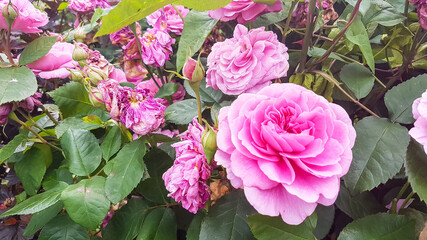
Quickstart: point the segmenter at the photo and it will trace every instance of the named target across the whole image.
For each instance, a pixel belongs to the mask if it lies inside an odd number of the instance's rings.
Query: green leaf
[[[405,166],[406,174],[410,183],[412,188],[424,202],[427,202],[427,177],[426,173],[427,167],[427,157],[422,146],[414,141],[409,144]]]
[[[358,193],[377,187],[380,183],[384,183],[398,173],[401,168],[406,156],[406,150],[409,143],[409,138],[408,130],[400,125],[391,123],[386,119],[380,119],[373,117],[366,117],[357,123],[355,126],[357,136],[355,144],[353,148],[353,160],[347,175],[344,176],[345,185],[353,192]]]
[[[108,240],[133,240],[137,235],[148,211],[149,205],[142,199],[133,198],[128,201],[126,205],[121,208],[115,213],[105,229],[102,233],[103,239]]]
[[[317,47],[312,47],[314,48],[309,48],[307,55],[310,56],[318,58],[322,57],[326,51],[325,49]],[[332,52],[328,57],[328,58],[333,59],[339,60],[339,61],[347,63],[348,61],[345,60],[337,55],[336,53]]]
[[[415,100],[420,97],[424,93],[427,88],[427,74],[424,74],[410,79],[394,87],[386,93],[384,98],[385,104],[389,112],[389,116],[392,121],[394,121],[405,124],[410,124],[415,121],[412,114],[412,105]]]
[[[214,102],[219,103],[222,97],[223,97],[223,93],[219,90],[216,90],[210,87],[207,87],[206,84],[207,84],[205,79],[201,82],[200,89],[200,96],[202,101],[205,102],[210,103]],[[191,87],[188,82],[189,81],[185,81],[184,84],[185,89],[187,93],[195,98],[196,98],[196,95]]]
[[[272,12],[264,14],[256,18],[256,19],[252,24],[249,20],[248,25],[253,28],[256,28],[264,26],[266,27],[273,24],[280,22],[287,18],[292,4],[290,1],[282,1],[283,8],[282,11],[278,12]]]
[[[60,215],[51,220],[42,230],[39,236],[38,240],[88,240],[90,239],[88,234],[87,229],[73,222],[68,216],[69,215],[63,214],[65,215]]]
[[[32,236],[44,226],[52,219],[63,209],[63,204],[60,202],[58,202],[53,205],[37,213],[36,213],[32,216],[30,221],[25,229],[24,233],[23,234],[24,237],[30,237]]]
[[[43,178],[46,172],[46,160],[52,162],[52,155],[51,151],[43,151],[36,147],[32,147],[32,148],[25,152],[23,158],[15,164],[14,168],[16,173],[18,177],[21,181],[25,190],[28,195],[35,195],[40,187]]]
[[[197,117],[197,103],[196,99],[186,99],[172,104],[165,110],[166,116],[166,120],[167,120],[172,123],[185,125],[191,122],[196,115]],[[204,107],[202,103],[202,111],[204,110],[205,106]]]
[[[160,8],[168,4],[175,2],[177,0],[122,0],[115,8],[110,11],[107,15],[102,18],[102,24],[99,30],[94,37],[112,33],[121,29],[149,15]]]
[[[104,159],[108,161],[113,155],[119,151],[121,146],[122,140],[122,134],[120,129],[118,126],[114,125],[109,131],[107,135],[101,145],[102,153]]]
[[[75,117],[69,117],[71,118],[67,118],[60,122],[60,124],[55,128],[55,132],[57,136],[57,138],[61,138],[64,133],[69,129],[74,129],[91,130],[96,129],[102,127],[101,125],[92,123],[88,123],[83,120],[83,119]]]
[[[371,192],[367,191],[361,193],[354,196],[351,195],[348,189],[347,190],[344,186],[340,186],[340,191],[337,199],[335,203],[339,209],[353,219],[357,219],[380,212],[386,210],[378,202],[375,198]]]
[[[186,237],[187,240],[199,240],[199,237],[201,229],[202,223],[204,219],[207,214],[205,210],[199,210],[195,216],[193,218],[189,227],[188,228],[187,232]]]
[[[254,209],[252,207],[247,201],[242,190],[238,190],[226,195],[217,201],[211,208],[202,225],[200,235],[200,240],[206,240],[211,239],[214,235],[216,239],[227,240],[239,240],[244,239],[246,240],[255,239],[250,230],[247,220],[247,216],[254,213]]]
[[[65,183],[61,182],[58,186],[52,189],[42,193],[34,196],[16,205],[11,209],[0,216],[1,218],[14,215],[24,215],[33,214],[41,211],[53,205],[59,201],[62,190],[69,186]]]
[[[261,4],[273,5],[276,1],[277,0],[253,0],[253,2]]]
[[[155,98],[162,98],[173,95],[178,89],[180,87],[175,83],[174,83],[170,82],[172,83],[167,83],[161,86],[159,90],[155,95]]]
[[[427,222],[427,214],[412,208],[403,208],[399,210],[399,215],[403,215],[407,217],[416,221],[415,228],[417,238],[418,237],[425,227],[425,223]]]
[[[105,195],[105,178],[100,176],[95,176],[92,180],[86,179],[82,180],[76,184],[68,186],[61,194],[61,199],[70,218],[75,222],[90,229],[95,230],[105,217],[110,209],[110,202]]]
[[[146,149],[144,139],[140,139],[125,145],[120,151],[115,158],[107,163],[106,168],[110,167],[111,171],[108,174],[105,187],[105,191],[108,198],[113,204],[116,204],[129,194],[137,185],[141,179],[146,169],[143,159]]]
[[[25,129],[26,130],[21,130],[19,134],[14,137],[9,143],[3,146],[0,150],[0,164],[1,164],[6,160],[10,158],[14,153],[18,146],[25,142],[28,137],[28,135],[29,131]]]
[[[375,72],[375,68],[374,59],[370,42],[369,43],[369,38],[365,27],[359,17],[357,17],[357,19],[353,22],[345,33],[346,38],[351,42],[359,46],[360,49],[368,65],[372,71],[373,72]]]
[[[37,38],[28,44],[25,48],[21,54],[19,58],[19,64],[22,65],[26,65],[31,63],[41,58],[47,54],[55,43],[59,37],[55,36],[48,36],[46,37],[41,37]]]
[[[181,70],[189,57],[191,58],[202,46],[208,36],[218,21],[208,16],[207,12],[200,12],[193,10],[187,14],[184,20],[184,26],[181,37],[179,43],[177,52],[176,67],[178,72]]]
[[[334,222],[335,210],[335,209],[334,205],[328,206],[324,206],[320,204],[317,206],[315,211],[317,215],[317,223],[316,227],[313,232],[314,236],[318,239],[324,239],[328,234]]]
[[[59,107],[64,117],[66,118],[78,115],[86,115],[93,114],[98,116],[102,119],[105,120],[109,118],[109,116],[107,112],[99,108],[94,107],[90,102],[88,93],[83,84],[76,82],[71,82],[49,93],[55,102]]]
[[[369,23],[377,23],[384,26],[388,27],[398,25],[396,24],[402,23],[405,19],[405,17],[396,9],[389,3],[385,1],[381,0],[371,0],[371,6],[368,10],[364,15],[362,19],[362,20],[366,25]]]
[[[373,88],[375,79],[370,71],[365,67],[357,63],[352,63],[344,66],[341,70],[340,74],[340,78],[355,95],[359,99],[366,97],[370,92]]]
[[[221,8],[233,1],[231,0],[206,0],[202,1],[198,0],[179,0],[174,3],[176,5],[183,5],[189,8],[199,11],[215,10],[216,9]]]
[[[98,167],[101,162],[102,155],[102,151],[98,143],[98,139],[91,133],[87,130],[77,129],[68,129],[66,133],[62,137],[61,141],[61,145],[63,149],[65,157],[69,164],[70,173],[71,172],[79,176],[88,176]]]
[[[163,173],[173,165],[173,159],[170,158],[168,154],[157,148],[155,148],[150,151],[144,156],[144,161],[147,167],[150,178],[143,181],[139,184],[136,190],[139,193],[144,196],[144,198],[152,202],[160,204],[164,204],[168,203],[168,198],[167,196],[168,192],[165,187],[165,184],[162,178]]]
[[[146,216],[140,231],[138,235],[137,240],[163,240],[165,239],[172,240],[177,238],[177,226],[174,212],[169,208],[158,208],[149,212]]]
[[[380,213],[381,214],[372,215],[352,222],[345,227],[340,234],[337,240],[356,240],[365,239],[363,240],[377,239],[390,240],[415,239],[415,221],[411,220],[404,216],[396,215],[392,214]]]
[[[31,96],[36,92],[38,87],[36,78],[33,72],[29,68],[25,67],[21,67],[17,68],[0,68],[0,104],[1,104],[13,101],[19,101],[27,98]]]
[[[248,217],[250,227],[256,239],[261,240],[281,239],[285,240],[314,240],[316,239],[312,232],[314,231],[317,220],[317,216],[318,215],[314,214],[308,218],[302,223],[299,225],[289,225],[284,222],[281,217],[273,217],[257,214]]]

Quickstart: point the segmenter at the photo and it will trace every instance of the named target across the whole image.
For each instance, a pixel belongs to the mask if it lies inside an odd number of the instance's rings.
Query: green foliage
[[[247,201],[242,190],[238,190],[224,196],[213,205],[202,223],[199,239],[202,240],[214,239],[229,240],[237,240],[244,239],[249,240],[254,238],[250,230],[246,217],[254,213],[254,209],[252,207]],[[221,232],[217,230],[221,228]]]
[[[335,212],[335,205],[328,206],[324,206],[320,204],[317,206],[315,211],[317,215],[317,223],[315,228],[313,231],[314,236],[315,235],[316,239],[324,239],[328,234],[334,222]]]
[[[113,155],[119,151],[122,143],[122,134],[120,129],[118,126],[114,125],[109,131],[106,136],[101,145],[102,154],[104,159],[108,161]]]
[[[368,69],[361,65],[357,63],[350,63],[352,64],[345,65],[342,69],[340,73],[340,78],[355,95],[359,99],[366,97],[370,92],[373,88],[375,79],[372,74]]]
[[[60,124],[56,127],[55,128],[55,132],[58,138],[61,138],[64,133],[69,129],[74,129],[91,130],[96,129],[102,127],[101,125],[92,123],[88,123],[83,120],[83,119],[75,117],[69,117],[71,118],[67,118],[60,122]]]
[[[206,0],[202,1],[196,0],[178,0],[173,4],[178,5],[183,5],[189,8],[199,11],[213,10],[216,9],[223,7],[230,3],[233,0]]]
[[[103,110],[99,108],[94,107],[90,102],[88,93],[85,88],[83,84],[76,82],[71,82],[67,84],[49,93],[49,94],[53,99],[60,109],[62,113],[65,118],[72,117],[78,115],[86,115],[93,114],[97,115],[104,120],[109,118],[108,113]]]
[[[412,188],[424,202],[427,202],[427,175],[425,174],[427,170],[427,157],[422,146],[416,142],[412,141],[409,145],[405,165],[406,175],[408,176],[408,180],[411,184]]]
[[[353,43],[359,47],[368,65],[372,71],[373,72],[375,72],[375,68],[374,59],[372,51],[371,44],[370,45],[368,34],[364,25],[360,18],[358,17],[350,26],[346,32],[345,35],[348,40]]]
[[[2,164],[2,163],[13,155],[18,146],[22,144],[28,137],[28,133],[30,132],[26,129],[21,129],[19,134],[14,137],[10,142],[3,146],[0,150],[0,164]]]
[[[110,207],[110,201],[106,198],[105,191],[105,178],[100,176],[96,176],[92,179],[85,179],[75,184],[69,186],[61,193],[61,200],[63,203],[68,214],[73,221],[81,225],[90,229],[95,230],[107,214]]]
[[[355,126],[357,136],[355,144],[353,148],[353,160],[351,164],[349,172],[344,177],[345,184],[352,192],[359,193],[366,190],[370,190],[382,183],[384,183],[399,172],[405,159],[406,153],[406,149],[409,143],[409,135],[407,129],[397,124],[393,124],[386,119],[379,119],[372,117],[367,117],[358,122]]]
[[[61,141],[61,145],[63,149],[66,160],[68,161],[70,172],[79,176],[89,176],[99,165],[101,163],[102,151],[95,136],[87,130],[79,129],[68,129],[62,137]]]
[[[224,95],[220,90],[216,90],[211,87],[206,86],[206,80],[202,80],[200,87],[200,96],[202,101],[208,103],[220,103],[220,101]],[[188,94],[193,97],[196,98],[196,94],[195,93],[189,84],[188,81],[185,81],[184,84],[185,89]]]
[[[256,239],[261,240],[279,239],[288,240],[314,240],[316,239],[312,232],[315,228],[317,220],[317,215],[315,214],[307,218],[304,222],[299,225],[289,225],[284,222],[280,217],[271,217],[258,214],[247,217],[252,231],[256,238]]]
[[[207,12],[200,12],[193,10],[187,14],[184,20],[184,27],[180,41],[178,47],[176,65],[177,71],[181,70],[189,57],[191,58],[202,46],[205,40],[211,31],[218,21],[213,19],[208,16]]]
[[[105,168],[106,175],[108,175],[105,186],[105,191],[108,198],[113,204],[116,204],[129,194],[137,185],[143,176],[146,170],[146,167],[143,161],[144,156],[146,151],[145,142],[143,138],[140,139],[127,144],[122,148],[115,158],[108,162]]]
[[[380,205],[371,192],[366,191],[356,195],[352,195],[344,186],[340,186],[340,190],[339,195],[335,203],[338,208],[353,219],[357,219],[383,211],[385,208]]]
[[[53,219],[47,224],[45,226],[42,230],[39,236],[38,240],[60,240],[58,239],[65,240],[88,240],[90,239],[88,234],[87,229],[79,225],[74,222],[65,214],[59,215]]]
[[[340,234],[338,240],[358,240],[362,239],[371,240],[377,239],[392,240],[399,240],[406,239],[410,240],[415,239],[415,221],[411,220],[404,216],[402,216],[391,214],[379,213],[381,214],[372,215],[352,222],[346,226]]]
[[[384,99],[390,116],[390,120],[405,124],[410,124],[415,121],[412,115],[412,105],[415,99],[421,97],[421,94],[424,93],[427,88],[427,74],[424,74],[410,79],[394,87],[386,93]]]
[[[37,81],[35,76],[33,72],[28,68],[24,67],[12,68],[0,68],[0,104],[1,104],[13,101],[20,101],[29,97],[33,95],[37,90]]]
[[[188,228],[186,238],[188,240],[199,240],[199,236],[201,229],[202,223],[207,213],[205,210],[199,210],[198,212],[193,218],[189,227]]]
[[[58,202],[53,205],[41,211],[36,213],[32,216],[30,221],[25,229],[25,230],[23,234],[24,237],[31,237],[51,220],[63,209],[63,204],[60,202]]]
[[[156,98],[162,98],[167,97],[172,95],[178,90],[179,86],[175,83],[169,82],[171,83],[167,83],[161,86],[159,90],[155,95]]]
[[[196,99],[186,99],[172,104],[165,110],[166,116],[166,120],[173,123],[185,125],[191,122],[194,117],[197,116],[197,103]],[[203,103],[202,106],[202,111],[203,111],[205,107]]]
[[[47,54],[50,50],[58,38],[57,36],[49,36],[45,37],[41,37],[34,40],[25,47],[19,58],[19,64],[22,65],[26,65],[31,63],[41,58]]]
[[[176,239],[177,235],[177,228],[175,216],[174,212],[169,208],[158,208],[149,212],[145,218],[142,226],[137,238],[137,240],[159,240],[168,239],[172,240]]]

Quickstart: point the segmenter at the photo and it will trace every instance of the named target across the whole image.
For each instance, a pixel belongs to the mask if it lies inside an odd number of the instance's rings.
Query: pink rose
[[[249,21],[254,22],[258,16],[266,13],[273,12],[280,12],[283,7],[281,1],[277,0],[274,4],[270,6],[266,4],[255,3],[250,0],[233,0],[231,3],[222,8],[217,9],[212,11],[208,11],[209,16],[215,19],[221,20],[221,21],[225,22],[236,19],[239,24],[245,24]]]
[[[42,13],[40,10],[36,9],[30,1],[26,0],[12,0],[12,4],[14,4],[18,10],[18,16],[14,21],[11,28],[12,31],[21,31],[27,33],[34,33],[43,32],[38,28],[47,24],[49,20],[46,14]],[[3,15],[0,15],[0,29],[8,29],[8,25]],[[9,0],[0,0],[0,10],[9,3]]]
[[[427,130],[426,132],[427,126],[427,91],[423,93],[421,97],[417,99],[413,102],[412,109],[413,116],[415,120],[414,127],[410,129],[409,133],[411,137],[412,137],[424,147],[424,150],[427,154]]]
[[[110,6],[110,4],[105,0],[69,0],[68,10],[69,9],[78,12],[82,12],[80,13],[86,12],[90,12],[95,10],[95,9],[99,7],[104,8],[109,8]]]
[[[319,203],[327,206],[334,203],[338,195],[341,177],[346,174],[350,166],[352,158],[352,153],[351,149],[354,145],[356,134],[349,117],[343,108],[326,100],[313,92],[295,84],[287,83],[268,86],[257,93],[249,93],[240,95],[230,106],[221,109],[219,115],[219,130],[217,136],[218,150],[215,155],[216,162],[227,168],[227,176],[235,188],[243,188],[248,201],[259,213],[271,216],[281,216],[286,223],[296,225],[304,221],[306,217],[311,215]]]
[[[427,1],[423,2],[425,3],[419,5],[417,8],[417,13],[419,18],[419,22],[421,26],[423,29],[427,29]]]
[[[74,49],[74,45],[69,43],[61,42],[56,42],[52,47],[48,54],[36,61],[27,65],[33,72],[42,78],[46,79],[59,78],[63,79],[69,76],[70,72],[66,69],[73,69],[79,64],[72,59],[72,54]]]
[[[33,111],[34,107],[37,106],[41,106],[42,104],[39,99],[40,98],[42,97],[42,93],[38,92],[36,92],[36,93],[29,97],[23,100],[18,103],[18,107],[20,107],[24,109],[24,110],[29,112]]]
[[[161,30],[165,30],[169,32],[175,33],[177,35],[181,35],[184,27],[184,23],[181,17],[173,7],[173,6],[169,4],[146,17],[148,23],[152,26]],[[189,11],[186,7],[178,5],[174,5],[181,14],[184,19]]]
[[[270,31],[264,31],[264,27],[253,29],[249,31],[245,26],[238,24],[235,29],[233,38],[213,44],[212,51],[207,60],[208,69],[206,78],[207,85],[215,89],[219,89],[226,94],[232,95],[236,95],[247,92],[256,92],[262,88],[271,84],[272,79],[279,78],[287,75],[287,71],[289,67],[288,61],[289,57],[286,46],[277,40],[277,35]]]
[[[13,104],[11,103],[7,103],[0,105],[0,125],[2,125],[6,124],[8,117],[9,114],[12,110]]]

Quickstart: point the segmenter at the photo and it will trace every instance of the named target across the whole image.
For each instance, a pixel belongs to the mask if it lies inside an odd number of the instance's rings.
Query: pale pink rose
[[[211,52],[207,59],[208,70],[206,78],[207,82],[207,86],[221,90],[224,94],[235,95],[247,92],[256,92],[262,88],[271,84],[272,79],[278,78],[286,76],[289,65],[288,61],[289,57],[286,46],[278,41],[276,34],[270,31],[264,31],[264,27],[253,29],[249,31],[245,26],[238,24],[235,29],[233,38],[214,44]]]
[[[74,45],[69,43],[61,42],[56,42],[52,47],[50,51],[43,57],[27,65],[34,73],[42,78],[46,79],[59,78],[63,79],[68,77],[71,73],[66,69],[73,69],[79,64],[72,59],[72,54],[74,49]]]
[[[334,203],[338,195],[340,187],[340,178],[348,172],[352,159],[352,148],[355,141],[356,133],[351,120],[343,108],[338,105],[329,102],[324,98],[305,88],[291,83],[273,84],[264,88],[257,93],[250,93],[242,94],[229,106],[221,109],[219,115],[219,130],[217,136],[218,150],[215,155],[215,160],[227,169],[227,176],[234,188],[243,188],[246,197],[249,202],[260,214],[272,216],[280,215],[286,223],[294,225],[300,224],[306,217],[311,215],[318,204],[329,206]]]
[[[427,154],[427,91],[422,94],[422,96],[414,101],[412,107],[412,113],[415,120],[414,127],[410,129],[409,133],[411,136],[413,138],[418,142],[424,147],[424,150]]]
[[[196,116],[189,125],[187,131],[180,135],[182,141],[172,145],[176,151],[176,158],[173,166],[164,173],[162,177],[165,183],[166,189],[170,192],[168,196],[173,198],[178,202],[182,202],[182,207],[195,214],[196,214],[198,210],[205,207],[205,203],[209,199],[210,193],[209,188],[206,182],[211,175],[212,167],[208,165],[201,141],[201,137],[204,129],[198,122]]]
[[[159,91],[159,88],[153,80],[154,79],[150,79],[143,81],[138,84],[138,87],[148,89],[150,92],[147,94],[154,97],[157,92]],[[174,82],[174,83],[178,85],[178,90],[172,96],[172,100],[173,102],[177,102],[183,100],[184,98],[186,93],[184,88],[182,85],[182,84]],[[163,84],[159,78],[155,77],[154,78],[159,86],[161,87]]]
[[[184,25],[184,23],[181,17],[173,7],[173,6],[169,4],[158,10],[146,17],[148,24],[156,28],[163,30],[174,33],[181,36]],[[174,5],[181,14],[184,19],[189,11],[186,7],[178,5]]]
[[[49,20],[46,14],[43,13],[39,10],[34,7],[30,1],[26,0],[12,0],[11,2],[17,7],[18,11],[18,16],[12,24],[11,31],[19,31],[27,33],[34,33],[43,32],[38,28],[47,24]],[[8,25],[3,15],[0,15],[0,29],[8,29]],[[9,3],[9,0],[0,0],[0,10]]]
[[[255,3],[250,0],[234,0],[229,4],[225,6],[225,7],[210,11],[208,11],[209,16],[215,19],[221,20],[221,21],[225,22],[236,19],[239,24],[245,24],[249,21],[254,22],[258,16],[266,13],[273,12],[280,12],[283,7],[281,1],[277,0],[274,4],[270,6],[266,4]]]
[[[110,4],[105,0],[69,0],[69,2],[68,9],[72,10],[76,12],[82,13],[94,11],[95,9],[99,7],[104,8],[109,8],[110,6]]]

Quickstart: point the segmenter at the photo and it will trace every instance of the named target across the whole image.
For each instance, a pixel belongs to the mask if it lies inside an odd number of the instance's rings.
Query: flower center
[[[149,33],[145,33],[144,35],[145,41],[144,40],[145,45],[149,47],[149,45],[150,47],[155,39],[156,41],[156,36],[153,34]]]

